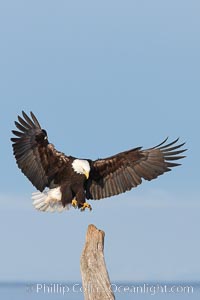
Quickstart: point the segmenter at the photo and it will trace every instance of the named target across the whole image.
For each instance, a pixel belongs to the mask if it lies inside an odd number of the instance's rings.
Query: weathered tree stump
[[[104,238],[105,234],[103,231],[99,230],[93,225],[89,225],[88,228],[85,245],[81,257],[81,266],[82,282],[85,300],[111,300],[115,299],[114,295],[112,291],[108,273],[106,267],[104,256]]]

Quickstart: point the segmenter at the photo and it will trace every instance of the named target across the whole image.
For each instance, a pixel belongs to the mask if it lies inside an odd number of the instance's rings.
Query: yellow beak
[[[88,180],[89,177],[89,172],[85,171],[84,170],[84,174]]]

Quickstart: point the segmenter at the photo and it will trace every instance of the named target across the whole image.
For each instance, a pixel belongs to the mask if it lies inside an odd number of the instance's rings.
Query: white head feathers
[[[84,174],[88,179],[90,170],[90,165],[88,161],[87,160],[75,159],[72,164],[72,166],[75,172],[79,174]]]

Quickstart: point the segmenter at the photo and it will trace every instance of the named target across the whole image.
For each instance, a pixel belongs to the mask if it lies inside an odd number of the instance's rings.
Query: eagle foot
[[[85,202],[84,202],[81,207],[80,209],[81,211],[85,211],[86,207],[87,208],[91,211],[92,209],[91,205],[89,203]]]
[[[74,198],[71,203],[74,208],[76,209],[78,207],[78,203],[76,199]]]

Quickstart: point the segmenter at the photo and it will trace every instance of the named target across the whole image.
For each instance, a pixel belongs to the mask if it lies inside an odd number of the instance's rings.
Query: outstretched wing
[[[43,191],[45,187],[49,187],[57,174],[63,170],[68,162],[68,157],[62,153],[57,151],[52,144],[51,145],[48,141],[46,130],[42,129],[38,121],[35,116],[31,111],[31,118],[27,116],[24,112],[22,112],[23,118],[18,115],[18,122],[14,122],[19,131],[12,130],[13,134],[18,137],[10,138],[13,143],[13,152],[17,162],[18,166],[21,170],[38,190]]]
[[[178,155],[187,150],[185,149],[180,149],[185,143],[176,145],[178,139],[166,145],[165,143],[167,139],[160,144],[152,148],[144,150],[140,147],[127,151],[123,152],[111,157],[97,160],[91,163],[90,177],[86,185],[86,197],[89,199],[99,199],[108,197],[122,193],[136,187],[142,183],[142,179],[149,180],[149,181],[168,171],[173,167],[181,165],[173,161],[186,157]]]

